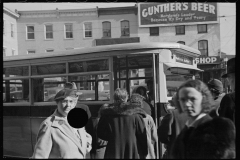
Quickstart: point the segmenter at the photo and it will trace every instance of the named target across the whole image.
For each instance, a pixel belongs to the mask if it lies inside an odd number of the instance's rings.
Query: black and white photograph
[[[96,2],[81,1],[71,2],[35,2],[19,1],[13,2],[3,1],[3,84],[2,91],[3,97],[2,118],[3,124],[2,137],[3,158],[32,159],[203,159],[236,159],[235,75],[236,35],[236,2],[182,2],[174,1],[150,2],[146,1],[120,2],[116,1]]]

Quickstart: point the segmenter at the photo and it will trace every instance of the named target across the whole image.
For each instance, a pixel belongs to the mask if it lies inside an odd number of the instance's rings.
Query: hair
[[[138,86],[135,92],[135,93],[139,94],[145,98],[146,98],[147,94],[147,89],[145,87],[141,86],[139,86],[139,88]],[[143,90],[144,93],[142,94],[141,90]]]
[[[128,97],[128,93],[127,93],[126,89],[121,88],[117,88],[114,93],[113,98],[114,96],[114,101],[118,103],[121,103],[126,101]]]
[[[173,98],[174,103],[178,109],[182,112],[184,111],[183,107],[180,105],[179,100],[179,91],[183,88],[189,87],[194,88],[201,93],[203,97],[202,102],[202,113],[209,113],[212,107],[214,102],[212,96],[212,95],[206,84],[199,80],[188,80],[179,87],[176,94],[176,98]]]
[[[144,97],[137,93],[133,93],[130,98],[130,102],[129,100],[130,104],[137,106],[140,106],[138,107],[143,108],[143,101]]]

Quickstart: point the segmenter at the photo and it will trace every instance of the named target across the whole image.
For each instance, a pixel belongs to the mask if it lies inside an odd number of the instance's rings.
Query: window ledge
[[[148,35],[151,36],[160,36],[158,35]]]
[[[26,39],[26,41],[35,41],[35,39]]]
[[[74,38],[64,38],[64,40],[74,40]]]
[[[83,40],[86,40],[93,39],[93,37],[84,37]]]
[[[54,39],[43,39],[46,41],[54,41]]]

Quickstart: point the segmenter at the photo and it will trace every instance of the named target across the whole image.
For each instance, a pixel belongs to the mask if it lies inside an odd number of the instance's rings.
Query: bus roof
[[[194,54],[195,56],[199,56],[200,55],[200,51],[196,49],[178,43],[170,42],[153,42],[149,43],[130,43],[120,44],[108,45],[100,46],[88,47],[77,49],[68,50],[52,52],[48,53],[44,52],[45,53],[40,53],[28,55],[27,55],[8,56],[3,58],[3,61],[10,61],[19,60],[34,59],[52,57],[57,57],[69,55],[86,54],[90,53],[105,52],[111,51],[128,50],[148,49],[150,50],[155,49],[170,49],[181,50],[182,52],[186,52]]]

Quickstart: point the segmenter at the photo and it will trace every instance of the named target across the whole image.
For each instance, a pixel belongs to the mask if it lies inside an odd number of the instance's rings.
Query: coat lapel
[[[64,118],[58,116],[58,114],[55,110],[54,116],[55,116],[54,122],[53,120],[52,126],[57,128],[65,135],[75,143],[78,147],[82,154],[84,154],[83,151],[83,147],[81,146],[79,138],[76,136],[71,127],[67,124],[66,120],[64,120]]]

